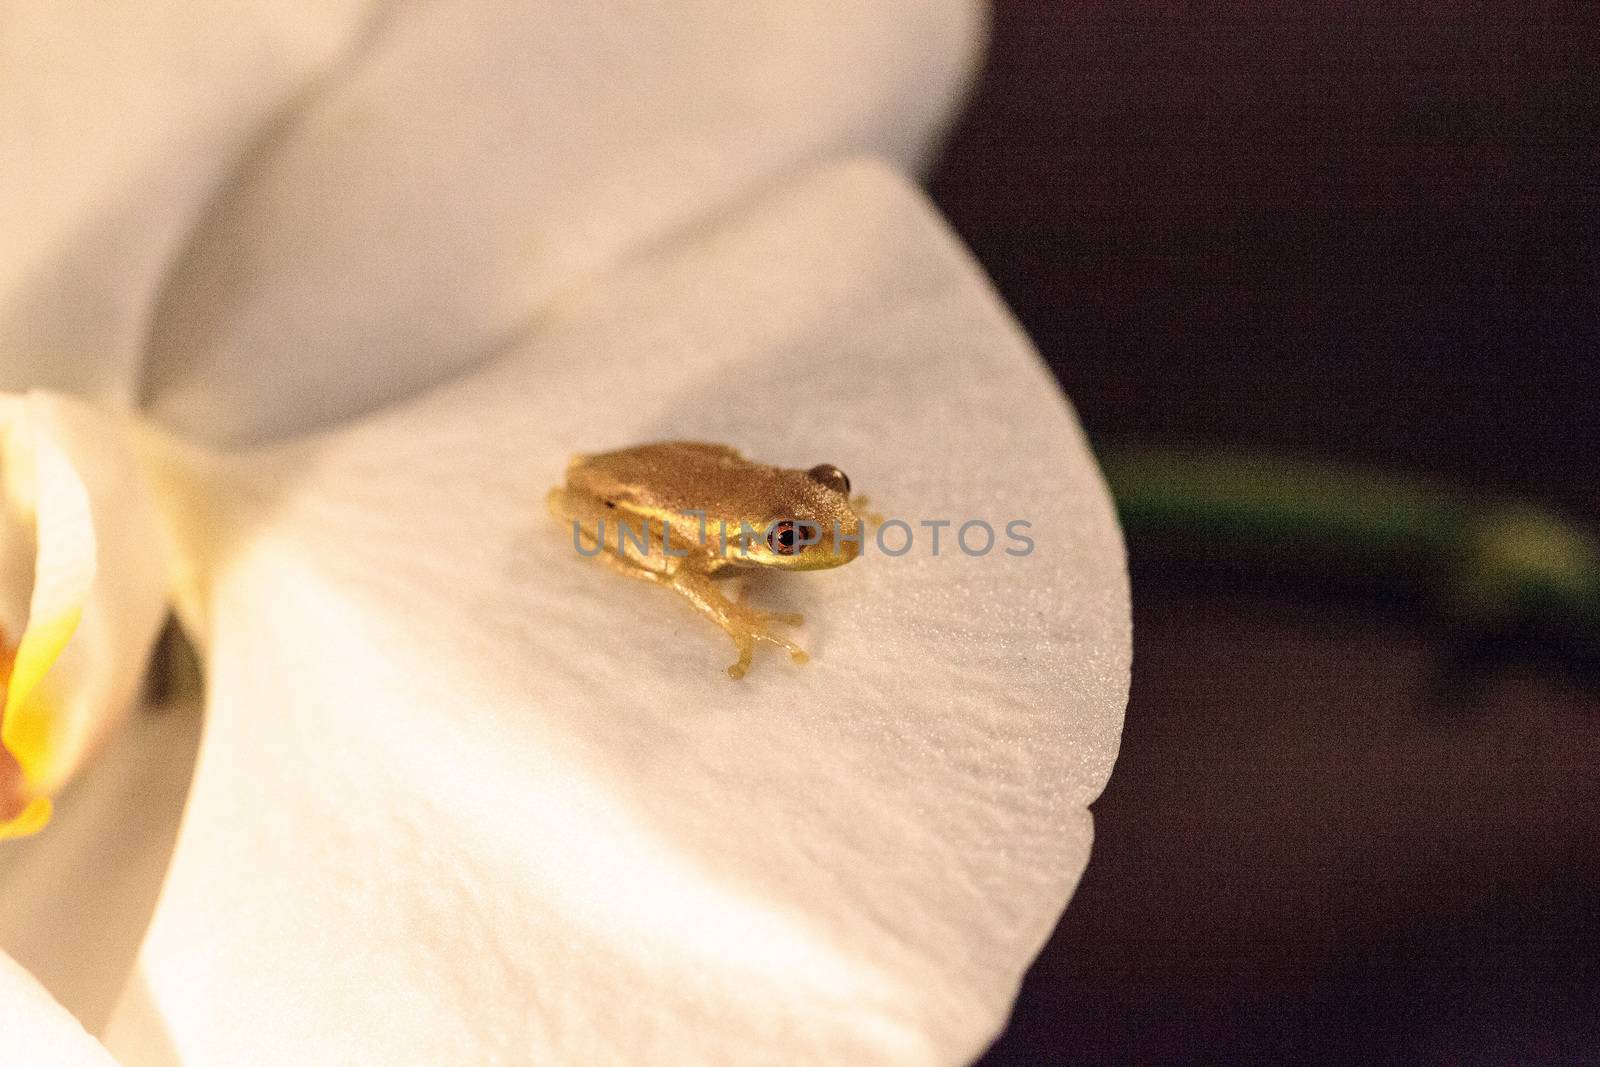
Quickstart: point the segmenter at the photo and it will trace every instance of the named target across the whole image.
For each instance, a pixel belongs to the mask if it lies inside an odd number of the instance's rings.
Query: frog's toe
[[[752,662],[754,646],[754,641],[748,638],[741,639],[736,636],[735,641],[739,654],[738,660],[727,668],[727,673],[731,679],[738,680],[746,674]]]
[[[763,613],[765,620],[796,627],[804,625],[804,615],[797,612],[768,612]]]
[[[796,662],[804,662],[808,657],[804,650],[792,641],[762,628],[753,632],[752,636],[757,640],[763,641],[786,649]]]

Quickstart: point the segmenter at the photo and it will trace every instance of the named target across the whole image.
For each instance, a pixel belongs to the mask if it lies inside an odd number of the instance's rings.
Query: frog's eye
[[[784,520],[774,524],[768,533],[766,539],[770,549],[776,554],[787,556],[796,554],[802,547],[798,523],[792,520]]]
[[[850,491],[850,481],[846,474],[838,468],[830,464],[819,464],[807,472],[812,479],[842,494],[848,495]]]

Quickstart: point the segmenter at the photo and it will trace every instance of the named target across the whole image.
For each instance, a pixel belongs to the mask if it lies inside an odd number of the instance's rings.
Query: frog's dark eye
[[[830,464],[819,464],[807,472],[812,479],[842,494],[848,495],[850,491],[850,481],[846,474],[838,468]]]
[[[796,554],[802,547],[798,523],[792,520],[784,520],[774,524],[767,534],[767,542],[770,548],[775,554],[787,556]]]

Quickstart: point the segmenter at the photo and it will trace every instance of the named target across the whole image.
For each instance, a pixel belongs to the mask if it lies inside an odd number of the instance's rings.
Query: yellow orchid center
[[[36,428],[24,404],[16,403],[0,408],[0,471],[4,477],[3,514],[0,518],[0,686],[0,839],[22,836],[41,830],[51,815],[50,793],[59,787],[70,772],[80,746],[60,717],[51,671],[76,630],[95,575],[96,548],[87,494],[67,456]],[[19,628],[21,637],[13,644],[10,634]]]
[[[26,774],[18,757],[8,743],[0,747],[0,839],[27,835],[43,827],[48,820],[51,810],[51,801],[45,796],[29,796]],[[8,695],[15,661],[15,650],[4,632],[0,630],[0,694]],[[0,718],[0,732],[10,733],[3,730],[5,719]],[[23,750],[29,746],[19,745]]]

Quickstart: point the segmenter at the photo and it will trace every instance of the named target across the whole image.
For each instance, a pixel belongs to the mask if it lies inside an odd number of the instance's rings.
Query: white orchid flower
[[[0,957],[0,1062],[149,1065],[320,1063],[965,1063],[992,1039],[1087,860],[1093,801],[1114,761],[1129,673],[1129,615],[1121,542],[1105,490],[1068,406],[979,271],[911,182],[973,66],[981,19],[965,2],[565,4],[296,2],[213,8],[182,1],[62,3],[0,8],[0,346],[5,495],[0,562],[8,668],[0,815],[19,840],[0,845],[1,937],[44,983]],[[788,467],[836,461],[883,510],[911,521],[1027,520],[1036,550],[1022,556],[919,550],[769,584],[759,595],[806,609],[812,665],[768,657],[739,683],[725,677],[723,637],[669,597],[582,560],[542,504],[571,453],[670,438],[722,441]],[[160,820],[181,795],[182,727],[119,724],[170,605],[203,659],[205,730],[175,845]],[[152,916],[129,885],[163,878]]]

